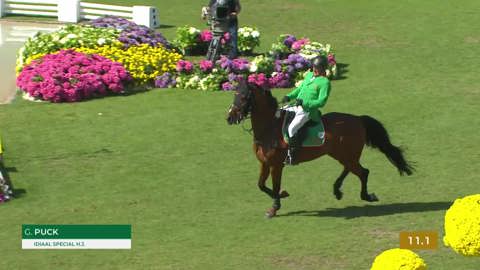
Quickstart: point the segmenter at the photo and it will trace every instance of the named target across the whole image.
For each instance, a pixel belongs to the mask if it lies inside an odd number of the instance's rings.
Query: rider
[[[326,70],[328,66],[328,59],[324,56],[318,56],[311,60],[312,69],[313,70],[307,73],[301,85],[283,98],[282,102],[285,103],[290,101],[296,99],[295,105],[285,110],[295,112],[295,116],[288,128],[289,142],[289,148],[287,158],[284,162],[289,165],[293,165],[297,163],[296,159],[296,155],[302,143],[299,139],[299,132],[298,132],[303,125],[310,120],[317,122],[321,122],[321,113],[318,109],[324,107],[328,99],[331,88],[330,82],[326,76]]]

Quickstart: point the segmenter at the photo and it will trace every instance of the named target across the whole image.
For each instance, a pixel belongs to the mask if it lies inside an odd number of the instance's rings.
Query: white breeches
[[[287,111],[295,112],[295,116],[288,128],[289,137],[293,137],[304,124],[309,121],[309,113],[304,111],[302,107],[303,106],[292,106],[294,107],[283,108]]]

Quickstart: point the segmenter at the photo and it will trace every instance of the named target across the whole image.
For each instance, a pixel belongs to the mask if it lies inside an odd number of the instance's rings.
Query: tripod
[[[214,31],[213,33],[213,37],[209,45],[209,47],[207,51],[207,57],[206,55],[207,60],[209,60],[213,62],[217,60],[219,57],[221,49],[221,40],[224,34],[224,32],[220,32]]]

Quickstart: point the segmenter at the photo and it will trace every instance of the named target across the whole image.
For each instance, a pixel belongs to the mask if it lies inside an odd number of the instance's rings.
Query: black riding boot
[[[298,131],[293,137],[289,138],[289,147],[287,155],[285,162],[286,165],[295,165],[298,163],[296,159],[297,159],[297,155],[299,148],[300,150],[301,143],[299,133]]]

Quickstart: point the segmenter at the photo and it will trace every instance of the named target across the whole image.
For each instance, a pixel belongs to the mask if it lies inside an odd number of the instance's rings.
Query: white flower
[[[22,94],[22,98],[29,101],[37,102],[41,102],[43,101],[32,96],[27,92],[25,92]]]
[[[308,60],[314,59],[313,58],[318,55],[314,55],[316,54],[299,53],[299,55]]]
[[[331,47],[331,45],[330,44],[326,44],[326,46],[325,50],[327,54],[330,53]]]
[[[79,37],[75,34],[68,34],[66,37],[66,39],[73,39]]]
[[[199,30],[193,27],[190,27],[189,29],[189,33],[192,34],[192,35],[200,32]]]
[[[256,63],[255,62],[251,62],[250,64],[249,71],[253,73],[257,71],[258,69],[258,67]]]
[[[105,38],[100,38],[97,40],[97,44],[101,46],[101,45],[105,44],[106,41]]]
[[[335,65],[330,69],[332,70],[332,74],[333,76],[337,76],[338,72],[337,74],[337,66]]]
[[[261,35],[260,34],[259,32],[255,30],[256,31],[254,31],[251,33],[252,37],[257,38]]]

